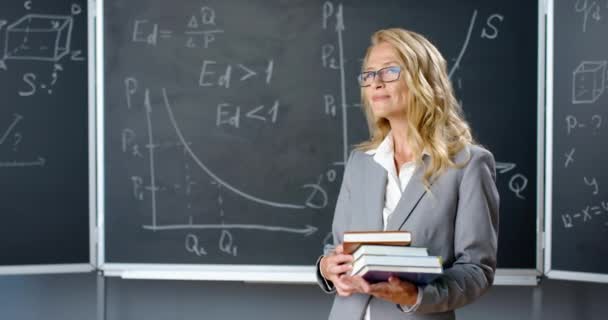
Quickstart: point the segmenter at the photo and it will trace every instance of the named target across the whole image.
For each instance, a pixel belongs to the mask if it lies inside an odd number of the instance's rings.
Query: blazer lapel
[[[382,214],[384,206],[387,180],[387,173],[385,169],[377,163],[376,163],[371,156],[368,160],[371,164],[367,166],[365,181],[368,185],[363,187],[368,191],[365,196],[365,207],[362,212],[361,221],[356,223],[357,226],[361,226],[361,231],[376,231],[383,230],[383,221]]]
[[[428,155],[423,155],[423,166],[416,167],[414,174],[406,187],[393,213],[389,217],[387,224],[387,230],[400,230],[407,220],[422,198],[427,193],[422,180],[428,159]]]

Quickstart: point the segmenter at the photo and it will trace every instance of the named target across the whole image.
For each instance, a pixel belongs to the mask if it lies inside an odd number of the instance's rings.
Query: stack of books
[[[411,242],[411,233],[406,231],[381,231],[377,232],[344,232],[344,252],[353,255],[353,267],[350,275],[359,275],[371,283],[386,281],[392,275],[419,285],[423,285],[433,281],[438,276],[442,274],[443,270],[441,257],[435,256],[429,256],[426,248],[409,246]]]

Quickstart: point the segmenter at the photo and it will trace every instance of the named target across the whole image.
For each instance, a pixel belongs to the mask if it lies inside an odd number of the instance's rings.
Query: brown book
[[[348,232],[345,232],[343,240],[344,252],[351,255],[357,248],[363,244],[384,245],[406,246],[411,243],[411,233],[407,231],[352,231]]]

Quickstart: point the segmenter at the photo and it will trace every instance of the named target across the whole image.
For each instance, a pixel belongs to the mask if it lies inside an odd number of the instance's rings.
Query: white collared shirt
[[[401,165],[398,175],[397,173],[394,160],[394,144],[392,135],[390,132],[376,149],[367,151],[367,154],[373,155],[373,159],[387,171],[387,182],[385,196],[385,204],[383,210],[383,229],[386,230],[387,226],[388,218],[395,209],[407,185],[413,176],[416,166],[414,161],[407,162]]]
[[[401,165],[398,175],[397,173],[394,160],[394,140],[390,131],[385,138],[376,149],[367,151],[366,154],[373,155],[373,159],[387,171],[387,180],[385,196],[385,202],[383,210],[383,229],[386,230],[389,216],[393,213],[407,185],[411,179],[416,168],[415,161],[407,162]],[[415,305],[411,306],[401,306],[403,312],[411,312],[417,308],[421,301],[423,288],[419,287],[417,300]],[[364,317],[365,320],[370,320],[370,307],[368,303]]]

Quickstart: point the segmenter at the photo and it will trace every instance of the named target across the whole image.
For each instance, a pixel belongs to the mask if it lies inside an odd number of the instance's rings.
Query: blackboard
[[[27,1],[10,0],[0,3],[0,90],[2,98],[0,113],[0,219],[0,266],[89,264],[91,260],[89,216],[89,143],[87,19],[87,2],[79,0]]]
[[[345,1],[182,1],[106,1],[103,10],[104,118],[104,263],[129,264],[312,265],[330,238],[330,227],[345,160],[353,145],[367,138],[368,133],[360,107],[359,89],[355,79],[371,34],[377,29],[396,26],[415,30],[433,41],[449,62],[451,79],[478,141],[493,152],[498,162],[498,184],[501,196],[501,208],[498,262],[499,268],[536,269],[537,133],[538,3],[527,1]]]
[[[608,266],[605,258],[608,254],[608,199],[605,187],[608,180],[606,142],[608,135],[606,128],[608,97],[606,98],[608,46],[603,40],[608,32],[608,21],[605,16],[608,12],[606,1],[556,1],[554,5],[553,39],[553,88],[552,151],[551,192],[552,198],[550,216],[552,222],[550,227],[551,241],[550,270],[608,274]]]

